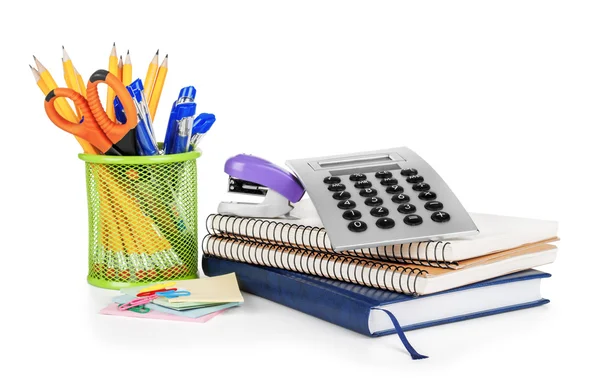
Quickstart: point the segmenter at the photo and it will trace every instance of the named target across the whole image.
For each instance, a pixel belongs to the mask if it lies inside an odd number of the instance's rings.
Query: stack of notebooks
[[[203,270],[207,276],[236,272],[241,289],[369,336],[379,336],[394,333],[398,334],[413,358],[421,358],[405,339],[404,331],[542,305],[549,301],[540,296],[540,281],[551,275],[532,269],[553,262],[556,258],[557,226],[557,222],[491,215],[470,214],[481,232],[475,236],[442,241],[431,241],[340,252],[334,252],[314,207],[309,200],[302,200],[287,219],[270,220],[210,214],[206,223],[209,234],[203,241]]]

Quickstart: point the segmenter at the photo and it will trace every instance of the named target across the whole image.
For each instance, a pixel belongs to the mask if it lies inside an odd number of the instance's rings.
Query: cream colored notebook
[[[206,227],[209,234],[247,241],[251,241],[334,254],[342,254],[346,256],[378,259],[401,263],[409,263],[446,268],[457,267],[460,261],[518,247],[541,242],[557,241],[558,222],[541,220],[482,214],[470,214],[480,231],[479,235],[442,241],[426,241],[335,253],[314,207],[308,198],[297,203],[289,218],[283,219],[269,219],[247,218],[214,214],[207,218]]]
[[[203,252],[208,255],[257,265],[274,267],[358,284],[410,294],[428,294],[450,289],[491,278],[535,267],[553,262],[556,258],[556,246],[541,243],[512,249],[462,261],[457,268],[452,269],[419,265],[395,263],[363,258],[356,258],[340,255],[278,246],[208,235],[203,241]]]

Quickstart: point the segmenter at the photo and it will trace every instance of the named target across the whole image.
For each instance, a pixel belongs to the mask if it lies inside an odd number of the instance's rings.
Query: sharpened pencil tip
[[[168,58],[168,53],[165,57],[165,59]]]
[[[158,48],[155,55],[158,56],[159,54],[159,50]]]
[[[129,48],[127,51],[127,55],[129,55]]]

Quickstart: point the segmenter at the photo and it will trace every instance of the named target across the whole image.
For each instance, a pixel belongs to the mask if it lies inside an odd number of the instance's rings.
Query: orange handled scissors
[[[60,128],[89,142],[104,154],[111,155],[136,155],[136,141],[135,130],[138,120],[136,108],[132,98],[124,85],[117,77],[105,70],[98,70],[91,75],[87,88],[87,100],[80,94],[71,88],[57,88],[49,92],[45,99],[45,111],[51,121]],[[99,83],[104,83],[113,90],[123,106],[127,122],[121,124],[111,121],[101,103],[97,88]],[[59,97],[64,97],[72,100],[82,113],[83,121],[79,123],[73,123],[60,116],[54,105],[54,100]]]

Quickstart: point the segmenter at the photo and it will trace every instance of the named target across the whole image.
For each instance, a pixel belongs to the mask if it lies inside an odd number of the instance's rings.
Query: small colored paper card
[[[122,311],[118,309],[118,304],[111,304],[100,311],[100,314],[109,315],[130,317],[148,319],[153,319],[175,321],[191,322],[200,323],[204,323],[224,312],[224,309],[203,316],[198,318],[193,318],[174,315],[160,312],[155,310],[151,310],[146,313],[138,313],[127,310]]]

